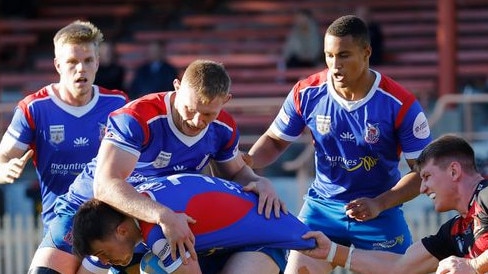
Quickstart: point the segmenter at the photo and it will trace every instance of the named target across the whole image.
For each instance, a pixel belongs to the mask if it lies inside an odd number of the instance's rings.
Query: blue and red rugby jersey
[[[33,162],[36,170],[41,189],[42,203],[42,219],[45,227],[54,217],[53,207],[56,197],[67,192],[69,186],[86,165],[97,153],[104,134],[109,113],[125,105],[128,101],[127,95],[121,91],[107,89],[93,85],[94,94],[92,100],[86,105],[78,107],[68,105],[55,96],[51,84],[19,101],[15,110],[13,118],[4,137],[13,142],[15,147],[26,150],[30,148],[34,150]]]
[[[131,102],[124,107],[110,114],[107,124],[107,132],[102,142],[111,142],[116,146],[138,157],[135,169],[126,181],[135,186],[153,177],[168,176],[177,173],[201,173],[203,169],[208,163],[210,159],[223,162],[230,160],[238,155],[238,149],[239,133],[235,122],[229,113],[222,110],[215,121],[211,123],[199,135],[191,137],[183,134],[176,127],[172,118],[170,106],[170,97],[175,95],[174,92],[161,92],[147,95]],[[96,165],[96,157],[76,179],[69,191],[66,199],[76,207],[85,201],[93,197],[93,177]]]
[[[196,220],[196,224],[190,224],[191,229],[195,236],[195,248],[197,252],[203,255],[212,253],[212,251],[253,246],[289,249],[310,249],[315,247],[315,239],[304,240],[300,237],[311,229],[290,214],[283,214],[278,218],[271,214],[270,220],[257,213],[258,197],[255,193],[242,191],[242,186],[237,183],[214,177],[197,174],[177,174],[163,178],[158,178],[139,185],[136,189],[145,195],[177,212],[184,212]],[[173,270],[181,263],[172,260],[169,246],[160,227],[154,224],[138,221],[142,232],[144,242],[159,259],[166,270]]]
[[[305,127],[310,129],[315,149],[316,177],[311,186],[319,196],[346,203],[358,197],[374,197],[390,189],[397,183],[401,176],[398,166],[402,151],[406,159],[415,159],[431,140],[431,136],[428,122],[420,104],[413,95],[390,78],[375,71],[376,80],[365,98],[357,101],[348,101],[339,96],[332,86],[332,81],[326,69],[297,83],[289,93],[279,113],[270,128],[274,134],[286,141],[293,141],[299,138]]]

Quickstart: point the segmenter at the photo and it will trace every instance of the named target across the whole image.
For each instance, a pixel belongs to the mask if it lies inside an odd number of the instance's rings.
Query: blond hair
[[[65,44],[79,44],[90,43],[94,44],[97,52],[100,44],[103,40],[103,33],[95,25],[90,22],[86,21],[76,20],[59,30],[55,35],[53,39],[55,50],[55,54],[57,55],[56,49]]]

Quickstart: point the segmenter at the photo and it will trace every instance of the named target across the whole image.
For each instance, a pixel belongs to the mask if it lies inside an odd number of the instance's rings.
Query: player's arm
[[[346,214],[350,217],[360,221],[366,221],[375,218],[383,211],[406,202],[414,198],[420,194],[420,189],[421,179],[418,172],[413,171],[413,166],[416,160],[407,160],[407,162],[412,169],[412,171],[401,178],[395,186],[374,198],[361,198],[351,201],[346,207]]]
[[[321,232],[312,231],[304,235],[304,238],[315,238],[317,243],[317,248],[310,250],[305,250],[299,251],[306,255],[320,259],[330,260],[334,265],[338,265],[345,268],[347,263],[350,269],[355,273],[370,274],[395,273],[399,274],[430,273],[435,270],[439,262],[437,258],[430,254],[420,241],[415,242],[412,246],[411,245],[403,255],[385,251],[367,250],[357,249],[340,245],[338,245],[334,248],[331,241]],[[335,250],[335,256],[329,256],[329,252],[333,249]]]
[[[269,128],[254,144],[251,148],[248,153],[251,158],[252,165],[250,166],[253,168],[264,168],[272,163],[287,149],[290,144],[290,142],[283,140],[277,137]]]
[[[136,156],[119,148],[110,142],[102,141],[97,158],[97,165],[94,178],[94,197],[118,209],[126,214],[138,219],[160,225],[170,244],[173,258],[175,258],[175,252],[178,250],[182,259],[186,261],[185,250],[189,251],[193,258],[196,259],[196,253],[194,247],[194,236],[189,228],[188,223],[192,223],[195,221],[185,214],[177,214],[170,209],[137,192],[134,187],[125,181],[128,176],[132,173],[138,160]]]
[[[33,151],[31,150],[26,151],[25,149],[21,149],[14,146],[13,140],[9,140],[11,139],[5,135],[0,143],[0,184],[8,183],[12,183],[20,177],[28,161],[33,155]]]

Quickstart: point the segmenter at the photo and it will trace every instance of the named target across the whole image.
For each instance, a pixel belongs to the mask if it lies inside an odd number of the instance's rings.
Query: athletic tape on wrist
[[[337,248],[337,244],[335,242],[331,242],[331,244],[330,249],[328,255],[326,259],[328,262],[332,263],[333,260],[336,254]]]
[[[351,268],[351,263],[353,250],[355,249],[354,245],[351,245],[349,249],[348,256],[344,267],[346,270],[350,270]]]

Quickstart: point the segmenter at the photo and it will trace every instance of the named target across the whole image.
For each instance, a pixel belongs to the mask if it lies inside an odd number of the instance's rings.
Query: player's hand
[[[26,152],[21,158],[13,158],[11,159],[1,167],[2,171],[0,171],[0,183],[13,183],[16,179],[20,178],[21,175],[28,161],[33,155],[34,153],[32,149]]]
[[[332,241],[331,243],[331,241],[326,235],[319,231],[310,231],[308,232],[302,236],[303,239],[307,239],[314,238],[316,242],[316,246],[314,249],[304,250],[297,250],[301,253],[308,256],[319,259],[326,259],[331,248]]]
[[[164,223],[160,224],[164,234],[170,246],[172,259],[176,261],[176,252],[178,252],[184,264],[188,263],[186,253],[188,251],[192,259],[196,260],[197,256],[194,245],[195,245],[195,237],[189,227],[189,224],[193,224],[197,222],[192,218],[184,213],[174,213],[170,214],[166,214],[164,218],[163,217]]]
[[[346,215],[358,221],[365,221],[373,219],[377,217],[381,212],[381,208],[374,199],[368,198],[359,198],[348,203],[345,207],[346,211]]]
[[[439,262],[438,267],[436,271],[436,274],[475,274],[477,273],[475,269],[470,265],[468,259],[452,256],[449,257],[444,259]]]
[[[280,218],[280,211],[282,211],[286,214],[288,214],[287,208],[285,204],[278,196],[272,185],[271,181],[263,177],[261,177],[259,181],[254,181],[243,187],[244,191],[251,191],[256,193],[259,197],[258,210],[258,214],[262,214],[264,209],[265,218],[269,219],[272,211],[273,211],[276,218]]]

